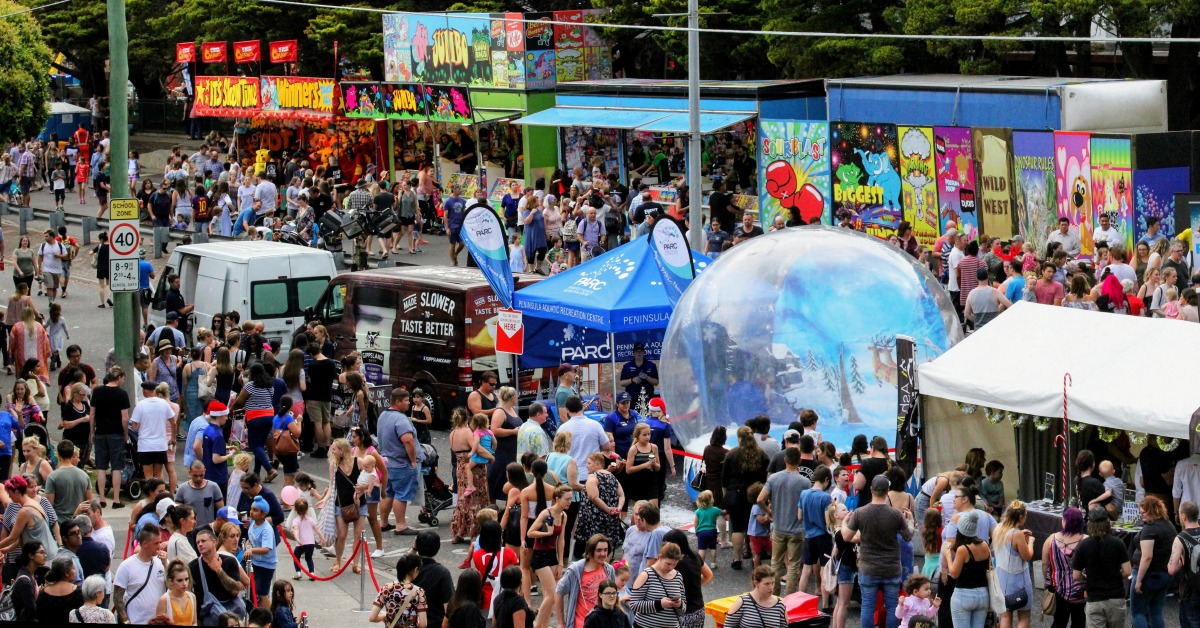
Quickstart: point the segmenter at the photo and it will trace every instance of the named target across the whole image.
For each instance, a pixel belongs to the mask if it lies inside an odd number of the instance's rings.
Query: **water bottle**
[[[306,612],[302,612],[299,619],[298,628],[308,628],[308,620]]]

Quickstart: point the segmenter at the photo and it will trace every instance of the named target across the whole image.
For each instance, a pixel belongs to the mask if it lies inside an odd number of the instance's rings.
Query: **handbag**
[[[209,373],[205,372],[198,380],[198,391],[197,395],[198,399],[206,401],[212,399],[215,394],[215,381],[212,383],[209,382]]]
[[[301,450],[294,437],[288,429],[284,428],[279,430],[274,439],[274,450],[276,454],[296,454]]]
[[[1022,571],[1018,573],[1013,573],[1005,570],[1009,577],[1006,578],[1006,582],[1020,578],[1020,588],[1014,593],[1009,593],[1006,587],[1004,591],[1005,611],[1011,611],[1022,608],[1029,603],[1030,599],[1029,592],[1024,585],[1024,581],[1023,576],[1027,567],[1022,563],[1023,567]],[[1005,536],[1005,542],[1000,549],[1007,549],[1008,552],[1012,552],[1011,545],[1011,541],[1014,531]]]
[[[1041,608],[1043,616],[1054,616],[1056,612],[1057,600],[1057,594],[1050,588],[1046,588],[1043,594],[1043,598],[1041,604]]]
[[[1005,596],[1000,585],[997,573],[993,565],[989,565],[987,572],[987,576],[990,611],[999,616],[1007,611]]]
[[[356,522],[360,517],[358,502],[356,496],[351,504],[350,504],[339,507],[340,516],[343,521],[348,524]],[[337,474],[345,476],[345,474],[339,468]],[[346,476],[348,480],[350,477]]]
[[[240,617],[246,617],[245,606],[240,597],[236,596],[229,601],[227,607],[216,599],[207,586],[205,571],[202,564],[199,569],[202,583],[202,600],[197,614],[202,626],[216,626],[220,616],[227,612],[233,612]]]
[[[821,569],[821,586],[824,593],[832,593],[836,592],[838,586],[837,577],[842,562],[840,556],[836,559],[830,558]]]
[[[690,487],[694,490],[698,492],[706,490],[707,475],[706,472],[706,466],[702,461],[699,471],[694,476],[690,483]]]

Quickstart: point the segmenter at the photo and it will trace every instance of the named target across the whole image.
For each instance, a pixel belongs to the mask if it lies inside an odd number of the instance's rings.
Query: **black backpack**
[[[1183,579],[1192,595],[1200,595],[1200,528],[1193,528],[1179,533],[1178,537],[1183,546]]]

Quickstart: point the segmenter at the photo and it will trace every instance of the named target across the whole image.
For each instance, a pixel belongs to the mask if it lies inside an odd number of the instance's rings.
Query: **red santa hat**
[[[656,397],[651,399],[649,403],[649,407],[654,407],[659,409],[665,417],[667,415],[665,403],[661,397]]]
[[[209,402],[207,409],[207,414],[210,416],[225,416],[229,414],[229,410],[226,404],[216,400]]]

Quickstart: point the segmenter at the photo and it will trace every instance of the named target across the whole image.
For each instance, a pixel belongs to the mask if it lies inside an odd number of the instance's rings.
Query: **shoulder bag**
[[[699,492],[705,490],[707,481],[706,466],[702,461],[698,470],[690,483],[692,489]]]
[[[132,601],[137,598],[140,593],[145,589],[153,575],[154,568],[157,558],[153,558],[149,567],[146,579],[136,592],[124,602],[127,609],[132,602]]]
[[[1000,585],[998,575],[995,568],[994,561],[989,560],[987,576],[990,610],[998,617],[1007,612],[1007,608],[1005,595]]]
[[[229,607],[225,606],[214,597],[208,588],[205,573],[205,565],[201,556],[199,568],[201,578],[203,599],[200,603],[198,617],[201,626],[215,626],[220,615],[232,611],[240,617],[246,617],[245,608],[240,596],[235,596],[227,603]]]
[[[351,524],[357,521],[360,517],[359,508],[357,500],[357,496],[355,496],[352,503],[339,507],[340,515],[341,519],[347,524]],[[348,481],[350,477],[338,468],[337,473],[346,477]]]
[[[297,454],[301,449],[288,428],[280,428],[274,438],[274,451],[278,454]]]
[[[397,613],[388,624],[388,628],[394,628],[415,596],[419,588],[413,584],[408,593],[404,594],[400,602],[397,606]]]
[[[197,393],[198,400],[206,401],[211,400],[215,394],[215,382],[210,382],[209,377],[209,372],[216,368],[210,366],[208,371],[201,371],[201,375],[198,380]]]

